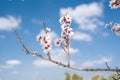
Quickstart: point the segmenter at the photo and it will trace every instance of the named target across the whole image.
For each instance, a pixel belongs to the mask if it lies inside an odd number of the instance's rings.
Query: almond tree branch
[[[16,30],[14,30],[15,33],[19,41],[22,46],[24,51],[28,54],[30,54],[30,52],[25,46],[22,39],[21,38]]]
[[[110,68],[107,62],[105,62],[106,65],[109,70]]]
[[[63,52],[68,53],[66,49],[65,48],[61,42],[61,48],[65,51]]]
[[[68,42],[68,66],[70,66],[70,49],[69,51],[70,47],[70,42]]]
[[[47,53],[49,60],[51,60],[50,52]]]
[[[37,52],[33,52],[27,49],[27,48],[24,44],[22,39],[19,35],[17,31],[15,29],[15,33],[16,35],[18,40],[22,46],[23,50],[28,54],[30,54],[34,56],[38,57],[44,60],[51,62],[60,66],[64,67],[75,70],[80,71],[95,71],[93,72],[98,71],[103,71],[116,72],[120,72],[120,69],[116,68],[117,69],[113,68],[115,69],[110,68],[112,69],[108,68],[110,69],[106,68],[82,68],[74,67],[70,65],[70,66],[63,63],[59,61],[53,60],[49,54],[48,57],[46,57],[42,55]]]

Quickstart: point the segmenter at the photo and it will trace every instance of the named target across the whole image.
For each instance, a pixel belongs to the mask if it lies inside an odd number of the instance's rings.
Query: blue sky
[[[118,47],[120,44],[120,37],[118,36],[113,32],[109,29],[105,29],[104,25],[109,22],[112,21],[120,23],[120,17],[119,19],[120,13],[120,9],[110,9],[109,4],[109,0],[49,0],[51,1],[45,0],[0,0],[0,79],[3,80],[27,80],[25,79],[34,80],[64,80],[65,72],[76,73],[80,74],[84,77],[86,77],[85,80],[88,80],[90,76],[96,74],[95,72],[89,72],[91,73],[75,71],[65,68],[59,67],[50,63],[46,62],[41,59],[34,57],[30,55],[26,55],[17,39],[12,29],[17,29],[25,44],[30,50],[40,52],[41,54],[45,54],[44,53],[39,43],[36,39],[37,34],[41,32],[43,28],[40,26],[40,22],[43,21],[45,22],[47,26],[51,28],[52,32],[50,34],[52,35],[53,39],[60,37],[61,31],[59,20],[60,16],[61,15],[67,12],[72,18],[72,22],[71,26],[74,30],[75,35],[72,37],[71,42],[71,59],[72,65],[80,67],[90,67],[97,68],[99,67],[106,68],[105,64],[106,60],[112,68],[115,68],[116,66],[120,67],[119,62],[120,50]],[[52,47],[54,48],[50,51],[53,52],[53,57],[58,60],[63,62],[67,62],[66,56],[59,47]],[[113,73],[109,73],[97,72],[97,74],[99,73],[105,75],[106,77]]]

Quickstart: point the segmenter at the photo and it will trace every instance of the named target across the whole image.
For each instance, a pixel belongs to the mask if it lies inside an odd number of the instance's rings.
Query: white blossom
[[[111,9],[115,9],[120,8],[120,0],[112,0],[109,2],[109,7],[110,5]]]
[[[68,29],[66,28],[69,26],[64,25],[61,26],[62,30]]]
[[[72,28],[70,28],[71,23],[72,19],[68,14],[66,14],[62,16],[59,21],[61,24],[61,30],[62,28],[61,35],[61,39],[60,40],[56,40],[55,43],[56,46],[60,46],[61,44],[62,42],[63,44],[62,45],[64,45],[64,47],[68,48],[69,44],[70,46],[70,41],[71,35],[72,37],[74,33]]]
[[[46,32],[50,32],[51,30],[51,29],[47,27],[45,30]]]
[[[117,26],[112,27],[112,31],[116,33],[116,35],[120,36],[120,24],[115,25]]]
[[[66,15],[62,16],[59,21],[61,23],[62,33],[61,31],[62,35],[61,33],[61,39],[56,40],[55,43],[56,46],[61,46],[61,43],[63,43],[63,45],[67,48],[69,46],[70,42],[70,38],[74,33],[72,28],[70,28],[71,23],[72,19],[67,13]],[[47,33],[51,31],[51,29],[47,27],[48,28],[45,28],[44,32],[46,33],[41,35],[37,35],[37,37],[36,37],[39,42],[40,40],[40,43],[42,47],[42,48],[46,54],[47,53],[51,50],[52,45],[51,44],[51,38],[49,37],[49,33]]]
[[[46,53],[50,51],[52,46],[51,43],[51,37],[50,39],[49,35],[47,35],[49,31],[50,33],[51,29],[50,28],[46,28],[45,30],[45,34],[41,35],[40,34],[36,36],[38,37],[36,37],[39,42],[40,40],[40,43],[42,47],[42,48],[44,51]]]
[[[36,36],[37,41],[39,41],[43,38],[39,35]]]
[[[115,31],[115,34],[120,36],[120,24],[115,22],[110,22],[110,23],[105,25],[105,28],[110,28],[114,33]]]
[[[72,19],[67,13],[66,15],[62,16],[59,21],[60,23],[65,25],[70,26]]]
[[[55,46],[60,46],[61,44],[61,40],[59,39],[55,41]]]

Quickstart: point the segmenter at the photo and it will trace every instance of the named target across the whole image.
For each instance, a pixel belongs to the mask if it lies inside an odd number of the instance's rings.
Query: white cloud
[[[92,37],[89,35],[85,33],[80,32],[76,31],[78,32],[75,32],[73,38],[71,38],[75,40],[88,41],[92,41]]]
[[[97,3],[93,2],[95,3],[87,4],[85,4],[79,5],[74,8],[71,7],[67,8],[61,8],[60,11],[61,16],[62,15],[66,13],[67,11],[69,13],[75,22],[79,25],[80,29],[85,30],[95,31],[95,30],[99,25],[103,25],[103,22],[98,19],[102,16],[103,12],[103,9],[101,4]]]
[[[97,65],[101,65],[106,63],[104,62],[111,62],[113,60],[110,58],[102,57],[102,58],[98,60],[88,61],[84,62],[81,66],[82,67],[93,67]]]
[[[61,49],[55,48],[57,49],[53,49],[51,52],[51,56],[53,60],[59,61],[65,64],[67,64],[67,57],[66,53],[63,53],[65,52]],[[42,60],[34,60],[33,63],[34,66],[39,67],[54,67],[59,66],[55,64],[48,61]],[[71,54],[77,53],[80,51],[78,49],[70,48]],[[71,65],[74,65],[75,63],[75,62],[71,60]]]
[[[16,66],[21,64],[21,61],[17,60],[9,60],[7,61],[6,61],[5,65],[0,65],[0,69],[7,69],[14,68]]]
[[[56,65],[48,61],[44,60],[34,60],[33,63],[34,66],[39,67],[51,67],[56,66]]]
[[[21,22],[21,18],[19,18],[21,17],[17,18],[14,17],[10,15],[6,17],[0,17],[0,30],[4,30],[7,31],[18,28]]]
[[[9,65],[16,65],[21,64],[21,61],[15,60],[10,60],[6,61],[6,64]]]
[[[78,49],[70,48],[70,53],[72,54],[79,53],[79,50]]]

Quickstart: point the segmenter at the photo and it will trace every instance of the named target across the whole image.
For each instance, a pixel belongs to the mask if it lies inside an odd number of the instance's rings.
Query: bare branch
[[[61,42],[61,46],[65,53],[68,53],[66,49],[65,48]]]
[[[47,53],[49,60],[51,60],[50,52]]]
[[[45,30],[46,26],[44,21],[43,21],[39,24],[42,24],[40,25],[44,27],[44,31]]]
[[[30,52],[25,46],[22,39],[21,38],[16,30],[14,30],[15,33],[18,39],[22,46],[24,51],[28,54],[30,54]]]
[[[70,49],[69,51],[70,47],[70,42],[68,42],[68,66],[70,66]]]
[[[105,63],[108,69],[110,69],[110,68],[107,62]]]
[[[117,69],[103,68],[98,68],[94,69],[90,68],[82,68],[74,67],[70,65],[67,65],[59,61],[53,60],[49,54],[48,53],[48,57],[46,57],[42,55],[37,52],[33,52],[27,49],[23,42],[21,37],[19,36],[17,31],[15,29],[15,33],[16,35],[18,40],[22,46],[24,51],[28,54],[31,54],[32,55],[40,58],[53,63],[58,65],[64,67],[75,70],[80,71],[103,71],[116,72],[120,72],[120,69],[116,68]]]

